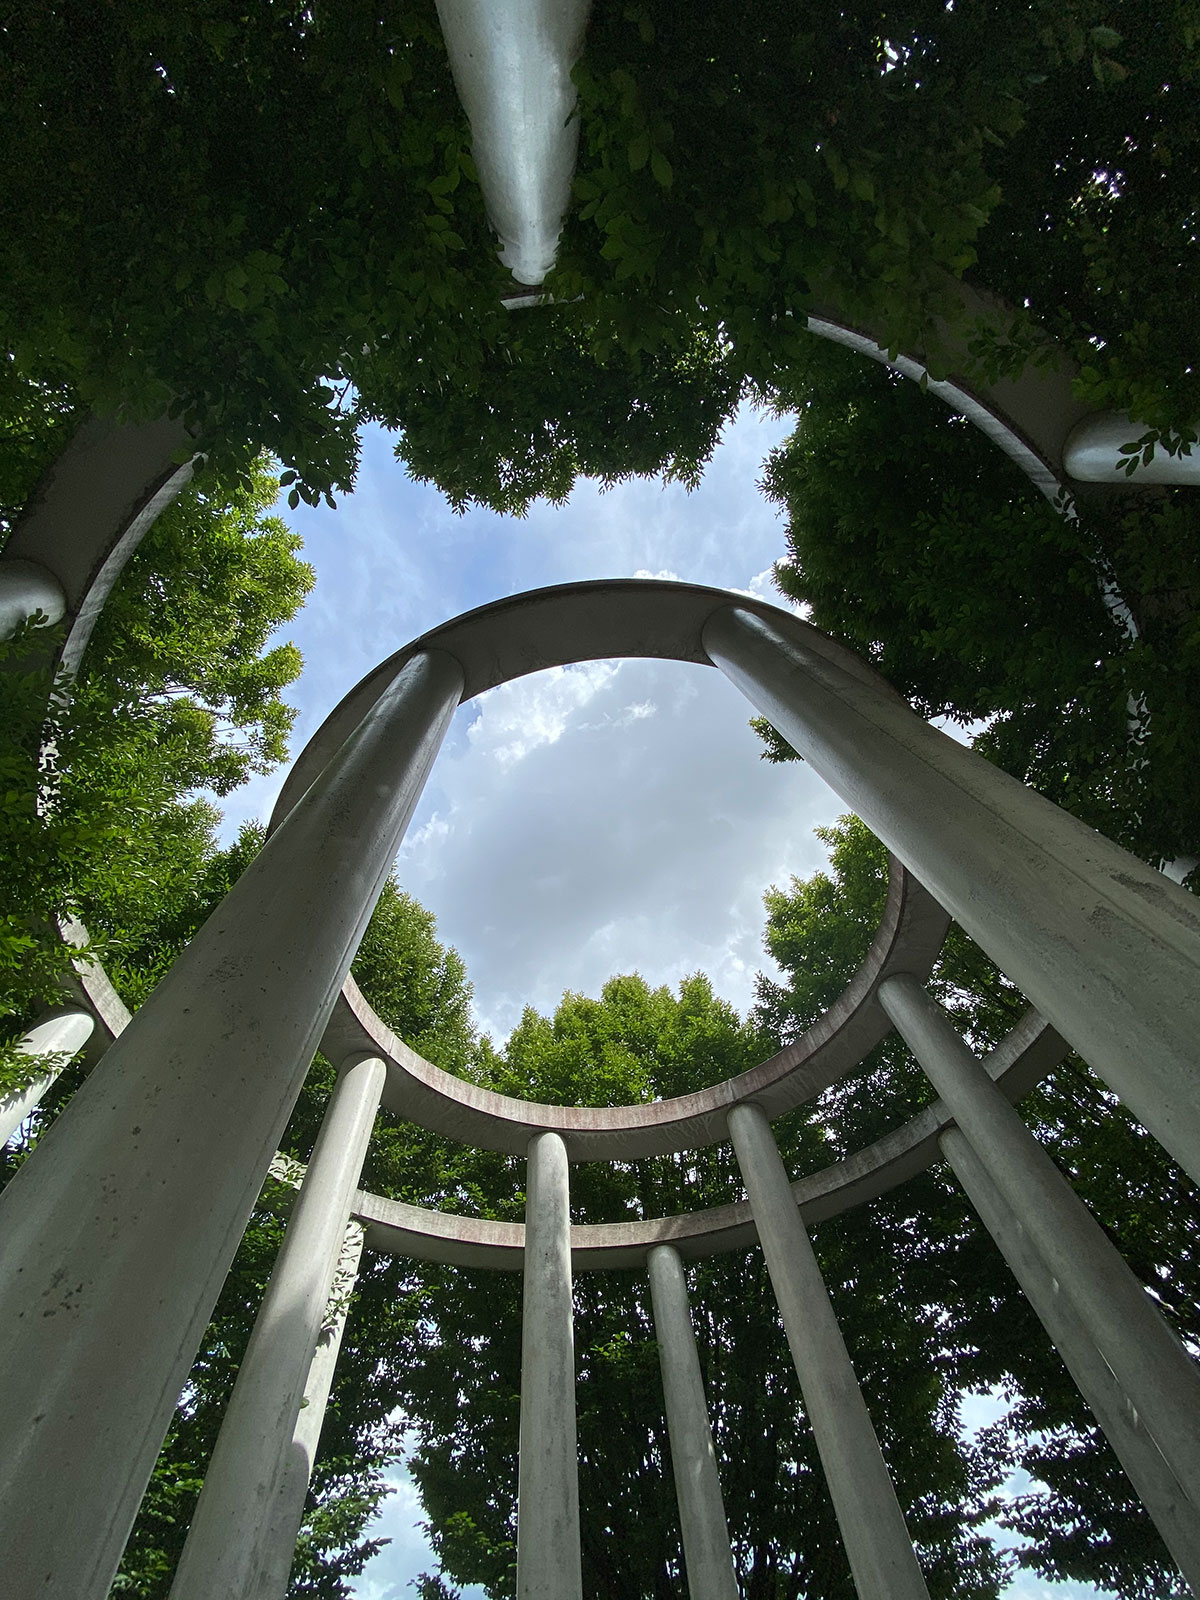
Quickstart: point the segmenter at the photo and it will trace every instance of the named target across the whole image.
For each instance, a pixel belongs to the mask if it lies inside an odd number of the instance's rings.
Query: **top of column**
[[[570,74],[582,50],[590,0],[436,0],[455,83],[471,125],[473,155],[483,189],[489,221],[501,239],[500,259],[520,285],[540,286],[552,266],[569,200],[578,143],[578,125],[573,115],[577,98]]]

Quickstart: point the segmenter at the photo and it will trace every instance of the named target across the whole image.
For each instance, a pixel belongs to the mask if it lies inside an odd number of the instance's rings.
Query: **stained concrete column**
[[[330,1298],[347,1221],[386,1078],[386,1064],[376,1056],[365,1056],[348,1061],[335,1084],[221,1427],[171,1591],[171,1600],[210,1600],[213,1595],[236,1595],[241,1600],[282,1600],[292,1563],[297,1527],[281,1526],[275,1505]]]
[[[46,1013],[17,1043],[17,1051],[31,1058],[49,1056],[58,1058],[56,1062],[25,1088],[0,1098],[0,1146],[4,1145],[25,1118],[38,1104],[65,1064],[82,1048],[93,1032],[95,1021],[90,1012],[76,1007],[61,1007]]]
[[[462,689],[462,671],[453,657],[435,650],[409,658],[130,1023],[0,1198],[0,1371],[21,1376],[0,1395],[0,1543],[12,1592],[57,1600],[104,1600],[151,1469],[228,1268],[355,951]]]
[[[348,1313],[349,1303],[357,1278],[364,1242],[364,1229],[353,1220],[347,1224],[335,1272],[332,1291],[304,1389],[303,1400],[277,1481],[276,1491],[261,1544],[264,1551],[262,1593],[277,1597],[285,1596],[311,1478]]]
[[[816,631],[799,628],[796,638],[736,607],[716,612],[703,631],[704,648],[712,659],[998,964],[1196,1181],[1200,1182],[1200,1095],[1196,1088],[1195,1049],[1200,1033],[1200,922],[1194,897],[977,755],[927,724],[866,667]]]
[[[648,1262],[656,1340],[658,1345],[690,1600],[738,1600],[739,1591],[730,1545],[717,1463],[689,1307],[685,1273],[681,1257],[671,1245],[661,1245],[649,1251]]]
[[[1194,446],[1173,456],[1160,444],[1147,464],[1121,452],[1149,432],[1145,424],[1131,420],[1127,413],[1103,412],[1086,416],[1070,432],[1063,448],[1063,467],[1069,477],[1080,482],[1106,484],[1128,490],[1150,485],[1200,485],[1200,451]],[[1131,477],[1126,475],[1132,458],[1140,463]]]
[[[1004,1200],[962,1131],[952,1126],[940,1135],[939,1146],[1031,1305],[1124,1468],[1134,1488],[1193,1592],[1200,1597],[1200,1521],[1141,1419],[1026,1232]]]
[[[879,990],[880,1000],[992,1180],[1104,1358],[1196,1511],[1200,1515],[1200,1373],[1122,1258],[1024,1122],[965,1045],[943,1011],[910,974],[886,978]]]
[[[517,1600],[582,1600],[570,1238],[569,1170],[565,1145],[558,1133],[536,1133],[529,1145],[525,1230],[517,1550]]]
[[[885,1462],[767,1118],[761,1107],[747,1102],[732,1108],[727,1121],[735,1150],[860,1600],[928,1600],[928,1594]]]

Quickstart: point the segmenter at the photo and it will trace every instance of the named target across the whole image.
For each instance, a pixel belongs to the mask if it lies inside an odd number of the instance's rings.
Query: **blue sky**
[[[544,673],[497,690],[459,711],[398,860],[401,882],[437,916],[440,938],[460,949],[475,985],[479,1025],[500,1040],[528,1002],[551,1011],[566,988],[593,994],[612,973],[638,970],[649,982],[674,984],[696,969],[708,972],[718,993],[744,1011],[752,1001],[754,974],[764,967],[762,895],[768,885],[811,874],[825,859],[812,830],[846,809],[807,768],[763,763],[741,696],[715,671],[673,663],[599,663]],[[780,517],[755,488],[763,457],[789,431],[786,422],[746,411],[730,426],[698,492],[637,481],[606,492],[582,484],[565,507],[537,506],[521,521],[480,511],[456,518],[436,491],[408,481],[383,433],[368,431],[357,489],[334,510],[302,508],[289,516],[318,575],[307,607],[284,632],[302,648],[306,669],[289,696],[300,710],[292,751],[299,749],[345,692],[382,658],[441,621],[496,598],[552,583],[636,575],[671,577],[771,596],[770,568],[784,550]],[[411,1600],[411,1579],[436,1565],[419,1528],[421,1511],[406,1476],[398,1471],[376,1533],[392,1540],[355,1584],[357,1600]],[[266,817],[282,779],[280,773],[247,786],[226,802],[226,834],[246,817]],[[1082,1600],[1098,1591],[1026,1578],[1008,1591],[1013,1600]],[[972,1403],[972,1424],[992,1419],[999,1401],[985,1396]]]

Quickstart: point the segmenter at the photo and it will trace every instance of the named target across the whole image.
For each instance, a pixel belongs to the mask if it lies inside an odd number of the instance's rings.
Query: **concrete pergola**
[[[859,659],[791,615],[747,598],[685,585],[623,582],[536,592],[459,618],[401,650],[353,689],[294,764],[263,852],[133,1019],[95,966],[24,1041],[30,1054],[87,1048],[100,1064],[0,1200],[0,1360],[21,1380],[0,1401],[0,1537],[13,1594],[103,1600],[203,1329],[317,1047],[341,1069],[227,1415],[173,1590],[173,1600],[283,1595],[354,1273],[363,1248],[525,1274],[518,1566],[519,1600],[572,1600],[581,1594],[571,1325],[573,1271],[649,1273],[692,1600],[731,1600],[737,1592],[687,1299],[685,1262],[718,1251],[763,1248],[860,1597],[919,1600],[925,1584],[809,1244],[805,1226],[871,1199],[942,1158],[948,1161],[1045,1326],[1193,1590],[1200,1596],[1200,1385],[1194,1363],[1011,1105],[1074,1047],[1191,1176],[1200,1181],[1200,922],[1193,897],[924,723]],[[711,665],[723,670],[894,852],[887,910],[864,966],[804,1038],[747,1074],[680,1100],[596,1111],[516,1102],[441,1073],[383,1027],[347,972],[455,706],[488,688],[548,666],[630,655]],[[538,302],[568,204],[576,141],[570,71],[585,38],[586,0],[437,0],[515,310]],[[35,611],[68,622],[62,665],[77,667],[98,612],[142,534],[190,477],[189,439],[178,423],[94,419],[71,441],[0,557],[0,626],[9,630]],[[1126,417],[1090,412],[1075,399],[1067,360],[989,384],[970,375],[963,332],[946,328],[933,390],[987,432],[1046,494],[1067,504],[1074,487],[1200,483],[1200,457],[1163,457],[1127,481],[1119,448],[1142,430]],[[524,1226],[428,1211],[356,1189],[376,1110],[382,1104],[424,1128],[529,1161]],[[915,1119],[821,1173],[790,1182],[769,1124],[843,1077],[894,1027],[922,1064],[939,1098]],[[705,1212],[599,1227],[570,1226],[569,1165],[701,1148],[730,1140],[747,1195]],[[952,915],[1036,1007],[980,1062],[923,987]],[[921,379],[928,352],[889,356],[881,330],[853,327],[832,306],[797,309],[811,329]],[[1004,307],[962,286],[963,326],[1004,318]],[[5,1133],[35,1106],[46,1081],[0,1108]]]
[[[942,1156],[948,1161],[1062,1355],[1182,1571],[1200,1594],[1200,1375],[1153,1303],[1011,1106],[1072,1046],[1191,1175],[1200,1178],[1196,1040],[1200,1035],[1200,924],[1193,897],[919,718],[863,661],[791,614],[738,595],[674,583],[617,580],[538,591],[474,611],[415,641],[367,676],[334,711],[293,766],[264,849],[140,1011],[126,1021],[94,968],[80,974],[80,996],[113,1043],[0,1200],[0,1361],[23,1378],[4,1398],[0,1528],[14,1594],[102,1600],[220,1286],[317,1047],[341,1068],[220,1434],[172,1593],[174,1600],[283,1595],[358,1253],[365,1248],[525,1274],[517,1583],[520,1600],[581,1600],[571,1293],[573,1271],[649,1272],[692,1600],[731,1600],[737,1591],[687,1300],[685,1261],[717,1251],[762,1247],[861,1600],[922,1599],[927,1591],[804,1226],[882,1193]],[[609,1109],[580,1109],[515,1101],[438,1071],[382,1025],[348,976],[349,964],[455,707],[486,689],[552,665],[637,655],[719,667],[894,852],[887,909],[866,961],[837,1002],[799,1041],[742,1076],[680,1099]],[[524,1226],[447,1215],[356,1190],[380,1104],[429,1130],[529,1160]],[[823,1172],[791,1183],[769,1124],[846,1075],[894,1026],[923,1066],[939,1098],[915,1119]],[[730,1140],[748,1197],[705,1212],[603,1226],[570,1226],[569,1165],[701,1148]],[[953,916],[1037,1007],[981,1062],[922,985]]]

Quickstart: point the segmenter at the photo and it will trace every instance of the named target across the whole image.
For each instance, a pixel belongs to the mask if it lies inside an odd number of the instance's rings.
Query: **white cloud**
[[[466,738],[478,757],[495,762],[502,771],[522,760],[541,746],[557,742],[574,718],[615,676],[619,664],[611,662],[589,662],[577,666],[553,668],[537,675],[537,682],[525,677],[499,686],[482,698],[480,712],[472,721]]]
[[[500,1037],[510,1031],[526,1002],[549,1011],[566,988],[594,994],[614,972],[640,970],[649,982],[674,984],[695,969],[709,972],[717,991],[744,1011],[752,999],[753,974],[763,963],[761,894],[770,882],[811,871],[824,857],[811,828],[839,810],[838,802],[807,768],[767,766],[747,722],[750,708],[718,672],[674,663],[631,661],[557,669],[518,681],[481,698],[466,737],[455,739],[440,761],[432,815],[407,841],[398,863],[402,883],[438,916],[440,936],[460,949],[475,982],[482,1025]]]

